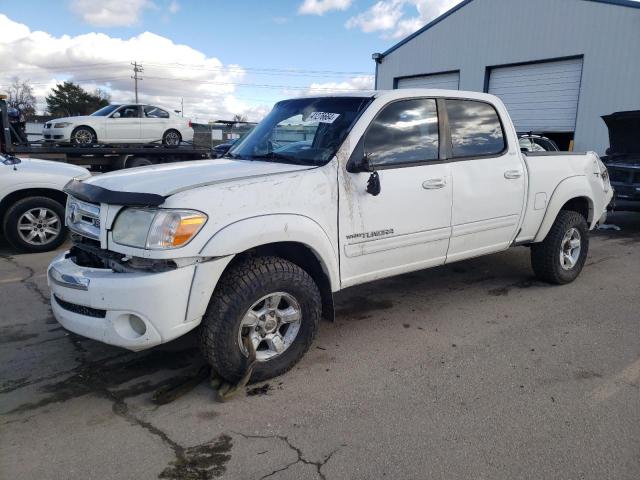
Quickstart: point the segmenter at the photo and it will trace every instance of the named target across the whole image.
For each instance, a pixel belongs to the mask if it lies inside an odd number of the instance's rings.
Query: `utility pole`
[[[181,117],[184,117],[184,100],[185,99],[181,98]]]
[[[133,70],[134,74],[131,78],[135,79],[134,80],[135,96],[135,103],[138,103],[138,82],[139,80],[143,80],[142,78],[138,76],[138,74],[143,72],[144,71],[142,65],[137,63],[136,61],[135,61],[130,64],[133,66]]]

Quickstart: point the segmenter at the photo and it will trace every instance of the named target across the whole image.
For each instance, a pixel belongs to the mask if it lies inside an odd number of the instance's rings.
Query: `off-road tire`
[[[242,318],[255,301],[270,293],[280,291],[286,292],[294,296],[299,303],[302,311],[302,319],[300,329],[293,343],[280,356],[265,362],[256,362],[250,382],[262,381],[283,374],[293,367],[308,350],[316,335],[321,314],[321,297],[317,286],[309,274],[297,265],[278,257],[250,257],[231,267],[218,284],[210,302],[200,327],[200,343],[203,353],[216,374],[231,383],[237,383],[246,372],[247,361],[238,344],[238,331]]]
[[[22,199],[13,204],[6,212],[2,222],[2,229],[5,237],[12,247],[23,252],[34,253],[44,252],[56,249],[66,240],[67,234],[67,230],[64,224],[65,207],[54,199],[48,197],[38,196],[33,196]],[[58,215],[61,227],[58,235],[45,244],[39,245],[35,245],[27,243],[20,236],[18,232],[18,222],[21,216],[27,211],[39,207],[46,208],[53,211]]]
[[[536,277],[543,281],[559,285],[569,283],[576,279],[583,267],[587,257],[589,245],[588,228],[585,218],[578,212],[566,210],[561,210],[544,241],[540,243],[533,244],[531,248],[531,263]],[[575,265],[569,271],[562,268],[559,257],[562,241],[565,235],[571,228],[575,228],[579,231],[581,239],[581,248],[579,257]]]

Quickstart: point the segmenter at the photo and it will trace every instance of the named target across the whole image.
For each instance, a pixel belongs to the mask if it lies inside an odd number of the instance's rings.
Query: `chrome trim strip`
[[[79,290],[87,291],[90,283],[90,279],[82,277],[76,277],[68,274],[64,274],[56,270],[55,267],[51,267],[48,272],[48,276],[50,281],[56,285],[68,288]]]

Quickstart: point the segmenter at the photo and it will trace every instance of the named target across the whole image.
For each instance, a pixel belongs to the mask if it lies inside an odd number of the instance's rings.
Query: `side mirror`
[[[120,116],[120,112],[115,112],[112,116],[112,118],[120,118],[121,114]]]
[[[368,154],[363,154],[361,157],[357,157],[357,160],[351,162],[348,166],[348,171],[351,173],[355,173],[372,172],[374,169],[372,165]]]

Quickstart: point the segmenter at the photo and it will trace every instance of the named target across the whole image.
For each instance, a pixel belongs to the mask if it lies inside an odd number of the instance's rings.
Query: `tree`
[[[52,89],[52,93],[46,97],[47,109],[50,115],[59,117],[83,115],[87,115],[109,104],[110,98],[108,94],[102,90],[98,89],[92,93],[85,90],[80,86],[69,81],[66,81],[62,84],[58,84]]]
[[[9,107],[18,108],[27,120],[35,114],[36,99],[34,95],[32,87],[29,80],[21,80],[15,77],[8,90],[8,99],[7,103]]]
[[[247,122],[247,117],[244,115],[240,114],[236,114],[232,117],[232,121],[235,122]]]

